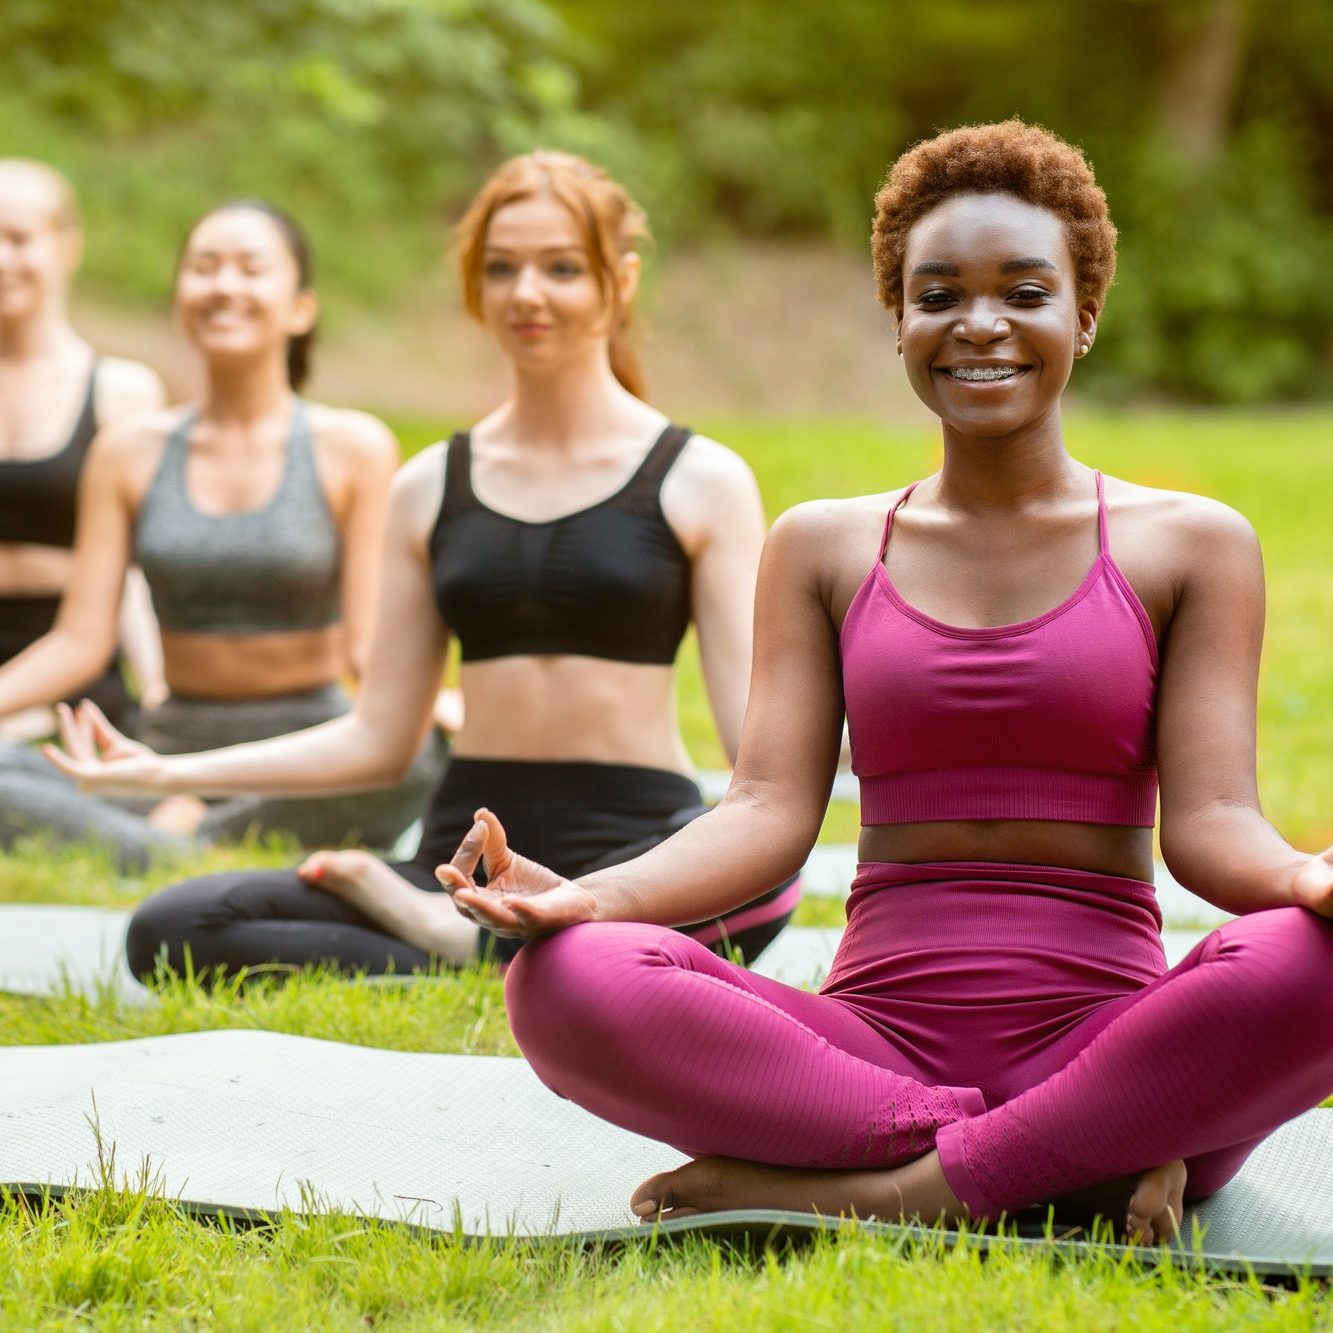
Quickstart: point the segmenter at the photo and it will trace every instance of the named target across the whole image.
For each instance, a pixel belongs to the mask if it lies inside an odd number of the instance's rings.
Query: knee
[[[565,1026],[572,1020],[572,1011],[597,985],[596,957],[601,953],[595,927],[590,924],[574,926],[550,935],[528,941],[511,962],[505,974],[505,997],[511,1028],[520,1046],[526,1053],[530,1043],[539,1041],[543,1032],[552,1025]]]
[[[528,942],[510,965],[505,978],[506,1003],[513,1035],[526,1056],[535,1063],[543,1051],[557,1046],[564,1049],[571,1040],[593,1047],[636,1007],[634,976],[642,967],[662,964],[661,953],[683,937],[665,928],[634,923],[586,923]]]
[[[1249,993],[1255,1003],[1268,1002],[1322,1025],[1333,1025],[1333,921],[1299,906],[1259,912],[1239,919],[1219,931],[1218,958],[1223,961],[1231,960],[1257,973]]]
[[[185,973],[187,947],[198,925],[197,910],[201,881],[191,880],[167,888],[140,903],[133,913],[128,924],[125,943],[126,959],[131,972],[142,980],[151,980],[162,962],[178,973]]]

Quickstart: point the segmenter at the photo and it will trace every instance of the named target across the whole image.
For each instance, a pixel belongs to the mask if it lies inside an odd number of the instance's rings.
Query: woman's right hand
[[[499,937],[528,938],[551,933],[595,918],[596,900],[587,889],[510,850],[503,826],[495,815],[485,808],[477,810],[474,822],[451,861],[436,868],[436,876],[462,914]],[[479,863],[484,864],[488,883],[479,887],[473,875]]]
[[[104,795],[126,795],[167,791],[167,762],[150,748],[123,735],[110,723],[97,705],[85,699],[74,710],[64,703],[57,705],[61,746],[50,744],[43,746],[43,754],[58,769],[76,782],[80,789]]]

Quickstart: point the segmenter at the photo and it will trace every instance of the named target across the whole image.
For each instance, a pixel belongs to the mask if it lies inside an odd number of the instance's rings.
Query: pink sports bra
[[[1150,827],[1154,823],[1157,789],[1153,720],[1159,655],[1146,611],[1109,552],[1103,478],[1098,472],[1099,552],[1087,575],[1071,597],[1039,617],[1012,625],[972,628],[945,625],[903,601],[882,564],[896,513],[916,488],[910,486],[887,516],[878,560],[859,588],[844,619],[840,637],[844,694],[863,825],[970,819],[1057,820]]]

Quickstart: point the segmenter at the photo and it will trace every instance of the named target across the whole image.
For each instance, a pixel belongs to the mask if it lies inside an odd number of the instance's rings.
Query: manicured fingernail
[[[307,873],[308,878],[316,880],[321,880],[325,874],[325,868],[322,866],[317,866],[310,869]]]
[[[641,1217],[646,1217],[654,1214],[659,1211],[659,1206],[657,1200],[646,1200],[632,1206],[632,1211],[637,1215]]]

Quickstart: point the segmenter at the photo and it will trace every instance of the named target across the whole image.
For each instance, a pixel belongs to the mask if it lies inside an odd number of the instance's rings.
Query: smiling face
[[[1007,436],[1058,417],[1058,404],[1076,355],[1092,343],[1099,311],[1095,300],[1078,298],[1074,268],[1062,220],[1048,210],[1003,193],[970,193],[953,196],[923,215],[911,229],[904,252],[902,309],[899,315],[899,346],[913,390],[950,430],[966,436],[991,438]]]
[[[288,340],[310,330],[318,313],[314,293],[302,286],[297,260],[276,222],[258,210],[243,207],[218,211],[205,217],[190,234],[183,253],[176,283],[175,308],[186,334],[208,357],[249,357],[285,351]]]
[[[480,303],[482,317],[517,368],[551,369],[591,354],[605,355],[613,317],[613,302],[599,283],[583,228],[564,205],[549,195],[536,195],[504,205],[494,213],[487,229],[483,251]],[[629,265],[620,277],[620,294],[623,302],[633,289]]]
[[[0,168],[0,320],[25,320],[41,310],[51,300],[60,298],[79,259],[81,250],[79,229],[61,217],[61,202],[53,185],[36,172],[14,166]]]

